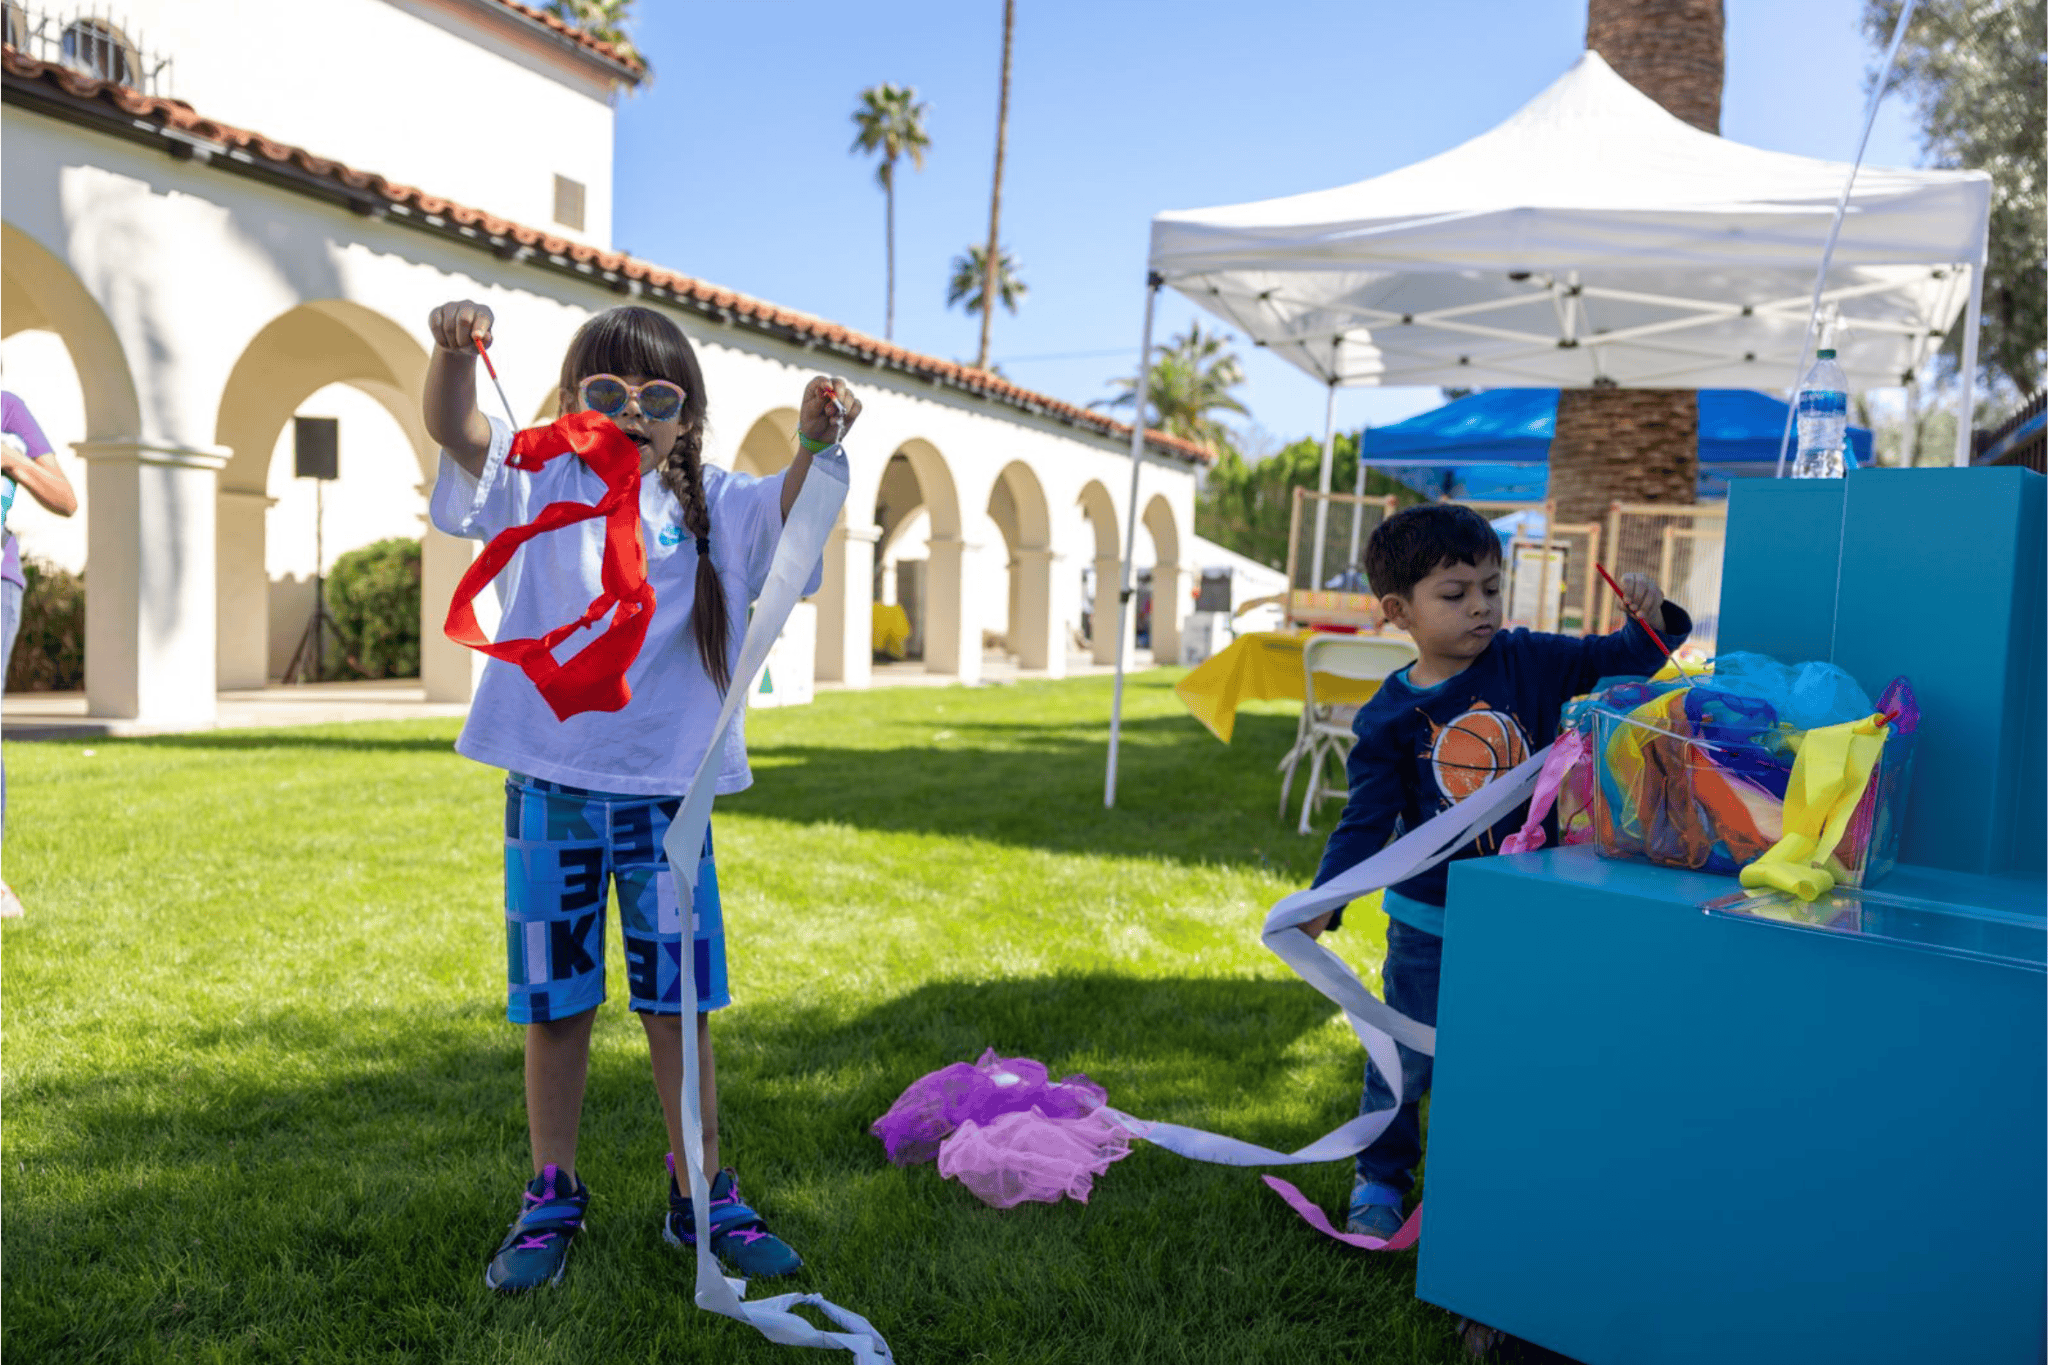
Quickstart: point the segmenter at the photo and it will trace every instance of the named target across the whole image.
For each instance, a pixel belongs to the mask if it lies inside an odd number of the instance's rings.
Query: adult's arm
[[[0,457],[0,472],[14,479],[46,509],[58,516],[69,517],[75,513],[78,504],[75,491],[52,453],[32,458],[6,446]]]

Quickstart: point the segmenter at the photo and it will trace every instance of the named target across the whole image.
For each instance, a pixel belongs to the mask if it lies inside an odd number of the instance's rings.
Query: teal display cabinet
[[[2044,480],[2021,469],[1861,470],[1840,481],[1738,482],[1731,497],[1720,647],[1840,663],[1874,696],[1899,673],[1912,679],[1922,712],[1899,867],[1823,927],[1771,909],[1718,906],[1740,890],[1732,879],[1601,859],[1585,846],[1463,862],[1452,869],[1417,1294],[1588,1364],[2041,1361],[2048,1266],[2048,904],[2044,904],[2044,707]]]

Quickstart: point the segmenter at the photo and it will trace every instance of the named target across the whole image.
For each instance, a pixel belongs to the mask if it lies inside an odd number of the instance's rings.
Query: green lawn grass
[[[481,1274],[527,1172],[518,1030],[503,1021],[499,775],[453,754],[454,722],[424,721],[147,739],[10,745],[6,872],[30,910],[4,930],[4,1170],[4,1350],[19,1361],[787,1362],[795,1356],[689,1304],[689,1264],[659,1241],[664,1140],[639,1030],[616,995],[600,1014],[579,1164],[596,1197],[562,1289],[508,1300],[485,1291]],[[930,1167],[891,1168],[867,1127],[913,1078],[991,1046],[1095,1077],[1121,1109],[1292,1148],[1355,1111],[1362,1053],[1334,1009],[1257,944],[1264,909],[1311,876],[1322,845],[1276,816],[1275,762],[1294,726],[1281,706],[1251,707],[1226,748],[1186,716],[1158,671],[1129,684],[1119,808],[1101,807],[1107,680],[836,695],[748,720],[756,788],[721,802],[716,822],[735,1005],[715,1020],[727,1159],[810,1265],[797,1282],[870,1317],[904,1361],[1451,1361],[1461,1359],[1448,1316],[1413,1299],[1414,1256],[1358,1253],[1312,1233],[1247,1171],[1203,1166],[1143,1145],[1098,1182],[1092,1202],[993,1211]],[[1377,916],[1362,914],[1335,942],[1370,978],[1381,951]],[[1295,1173],[1310,1196],[1337,1208],[1350,1180],[1345,1162]]]

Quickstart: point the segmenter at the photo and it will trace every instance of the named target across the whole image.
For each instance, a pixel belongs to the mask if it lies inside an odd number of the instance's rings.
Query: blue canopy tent
[[[1363,461],[1427,495],[1503,501],[1541,501],[1547,494],[1547,469],[1559,391],[1546,388],[1505,388],[1475,393],[1396,424],[1371,430],[1364,435]],[[1788,404],[1764,392],[1741,389],[1699,390],[1699,497],[1725,497],[1731,478],[1775,475]],[[1858,465],[1870,463],[1873,437],[1866,428],[1850,427],[1850,449]]]

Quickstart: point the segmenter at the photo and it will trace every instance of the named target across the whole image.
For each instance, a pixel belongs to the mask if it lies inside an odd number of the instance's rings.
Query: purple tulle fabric
[[[1128,1152],[1133,1135],[1101,1112],[1107,1093],[1082,1074],[1051,1081],[1043,1064],[1027,1058],[1001,1058],[990,1048],[974,1064],[953,1064],[916,1080],[873,1126],[893,1163],[907,1165],[936,1159],[942,1176],[958,1179],[985,1202],[1000,1208],[1028,1201],[1054,1202],[1065,1196],[1086,1202],[1094,1179]]]

